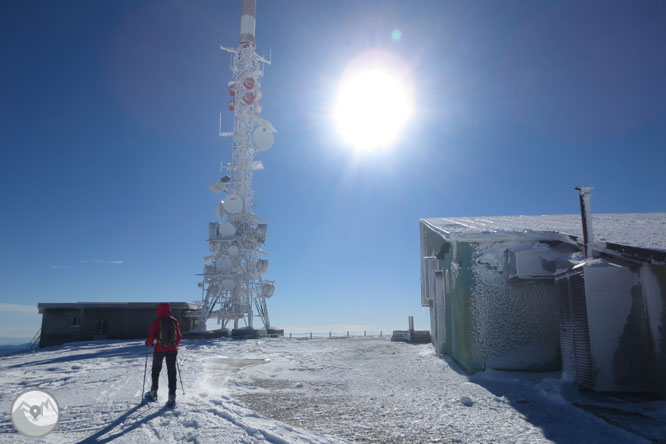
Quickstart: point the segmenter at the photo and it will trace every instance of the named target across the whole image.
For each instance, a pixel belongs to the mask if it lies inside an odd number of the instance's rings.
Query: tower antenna
[[[258,257],[265,253],[261,248],[266,241],[267,223],[252,212],[254,206],[252,180],[254,170],[264,170],[262,162],[254,160],[255,155],[270,148],[274,141],[273,133],[277,132],[271,123],[257,116],[261,111],[261,81],[266,60],[257,55],[255,39],[256,11],[256,0],[242,0],[242,11],[239,43],[237,48],[220,47],[232,55],[231,70],[234,78],[228,83],[230,98],[228,108],[234,115],[233,132],[221,132],[221,115],[219,132],[220,136],[233,136],[232,160],[223,167],[229,173],[208,187],[214,193],[225,193],[224,199],[217,203],[216,212],[217,220],[209,223],[208,243],[211,255],[204,257],[204,271],[199,285],[202,289],[202,309],[199,314],[198,329],[205,330],[208,319],[216,318],[223,329],[232,322],[234,330],[256,331],[255,317],[259,319],[265,329],[271,328],[266,301],[274,293],[274,282],[262,279],[268,268],[268,260]]]

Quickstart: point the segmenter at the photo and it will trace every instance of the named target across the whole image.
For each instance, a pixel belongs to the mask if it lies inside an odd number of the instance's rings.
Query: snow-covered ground
[[[60,424],[42,442],[62,443],[71,442],[312,443],[360,442],[365,443],[501,442],[572,442],[629,443],[648,442],[641,434],[655,442],[666,437],[660,422],[666,415],[665,402],[626,402],[609,407],[607,398],[596,403],[586,398],[586,409],[594,415],[570,404],[584,398],[559,380],[559,374],[533,374],[491,371],[467,377],[452,360],[436,356],[431,346],[391,343],[385,338],[362,338],[298,340],[282,339],[240,341],[224,340],[189,340],[182,343],[179,358],[186,395],[178,388],[178,407],[174,410],[163,409],[166,393],[166,368],[162,373],[159,403],[140,405],[146,347],[139,341],[109,341],[71,344],[43,349],[33,354],[4,356],[0,362],[0,443],[36,442],[13,431],[9,414],[12,401],[23,390],[40,387],[53,395],[61,406]],[[617,411],[629,412],[632,420],[618,418]],[[600,416],[631,431],[612,426]]]

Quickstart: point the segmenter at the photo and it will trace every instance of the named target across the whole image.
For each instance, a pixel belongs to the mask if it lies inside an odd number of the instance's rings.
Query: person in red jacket
[[[182,336],[179,326],[178,320],[171,315],[171,306],[167,303],[160,303],[157,308],[157,317],[151,324],[146,342],[146,346],[151,346],[156,342],[154,350],[152,368],[152,383],[150,391],[145,394],[146,398],[150,400],[156,400],[158,387],[159,377],[161,371],[163,358],[166,358],[168,378],[169,397],[167,405],[171,406],[175,405],[177,383],[176,364],[179,343],[181,342]]]

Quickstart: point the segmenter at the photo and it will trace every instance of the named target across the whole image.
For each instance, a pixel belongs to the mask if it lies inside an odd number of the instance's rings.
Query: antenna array
[[[256,0],[242,0],[241,35],[239,45],[236,49],[220,47],[232,55],[231,68],[233,79],[228,84],[228,90],[231,97],[227,107],[235,114],[233,132],[222,133],[220,127],[220,136],[233,136],[232,160],[221,168],[229,173],[208,187],[214,193],[225,193],[224,199],[218,202],[216,208],[217,220],[209,223],[209,234],[208,239],[210,255],[204,257],[203,281],[198,284],[202,289],[202,308],[199,318],[199,329],[206,330],[206,320],[216,317],[223,328],[233,321],[233,328],[245,327],[254,328],[254,317],[258,317],[266,329],[271,328],[266,302],[274,293],[274,282],[262,279],[268,268],[268,259],[259,258],[261,254],[268,254],[261,249],[266,240],[267,221],[255,215],[253,211],[254,207],[252,181],[254,171],[264,169],[262,162],[254,159],[256,154],[273,146],[275,129],[270,122],[257,116],[261,111],[261,81],[264,71],[264,65],[271,62],[256,54],[254,34],[256,19]]]

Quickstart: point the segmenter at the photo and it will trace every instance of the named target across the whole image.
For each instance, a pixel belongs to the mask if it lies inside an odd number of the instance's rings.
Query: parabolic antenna
[[[230,259],[226,256],[222,256],[217,258],[215,262],[215,266],[216,270],[220,273],[224,273],[228,272],[231,268],[232,264]]]
[[[231,256],[236,256],[239,254],[239,250],[238,246],[234,245],[231,245],[228,249],[228,254]]]
[[[256,147],[259,151],[264,151],[270,148],[274,143],[274,137],[272,131],[265,126],[261,125],[256,127],[252,135],[253,140]]]
[[[262,297],[266,298],[270,298],[273,295],[275,288],[273,283],[267,283],[269,282],[262,284]]]
[[[221,205],[224,211],[229,214],[236,214],[242,211],[243,207],[243,200],[240,196],[233,194],[228,194],[224,201],[221,201]]]
[[[218,234],[220,238],[225,238],[233,236],[236,232],[236,228],[231,222],[225,221],[226,222],[221,222],[218,227]]]
[[[231,180],[229,176],[225,176],[220,179],[207,187],[209,190],[217,194],[218,193],[222,191],[224,191],[228,188],[230,180]]]

